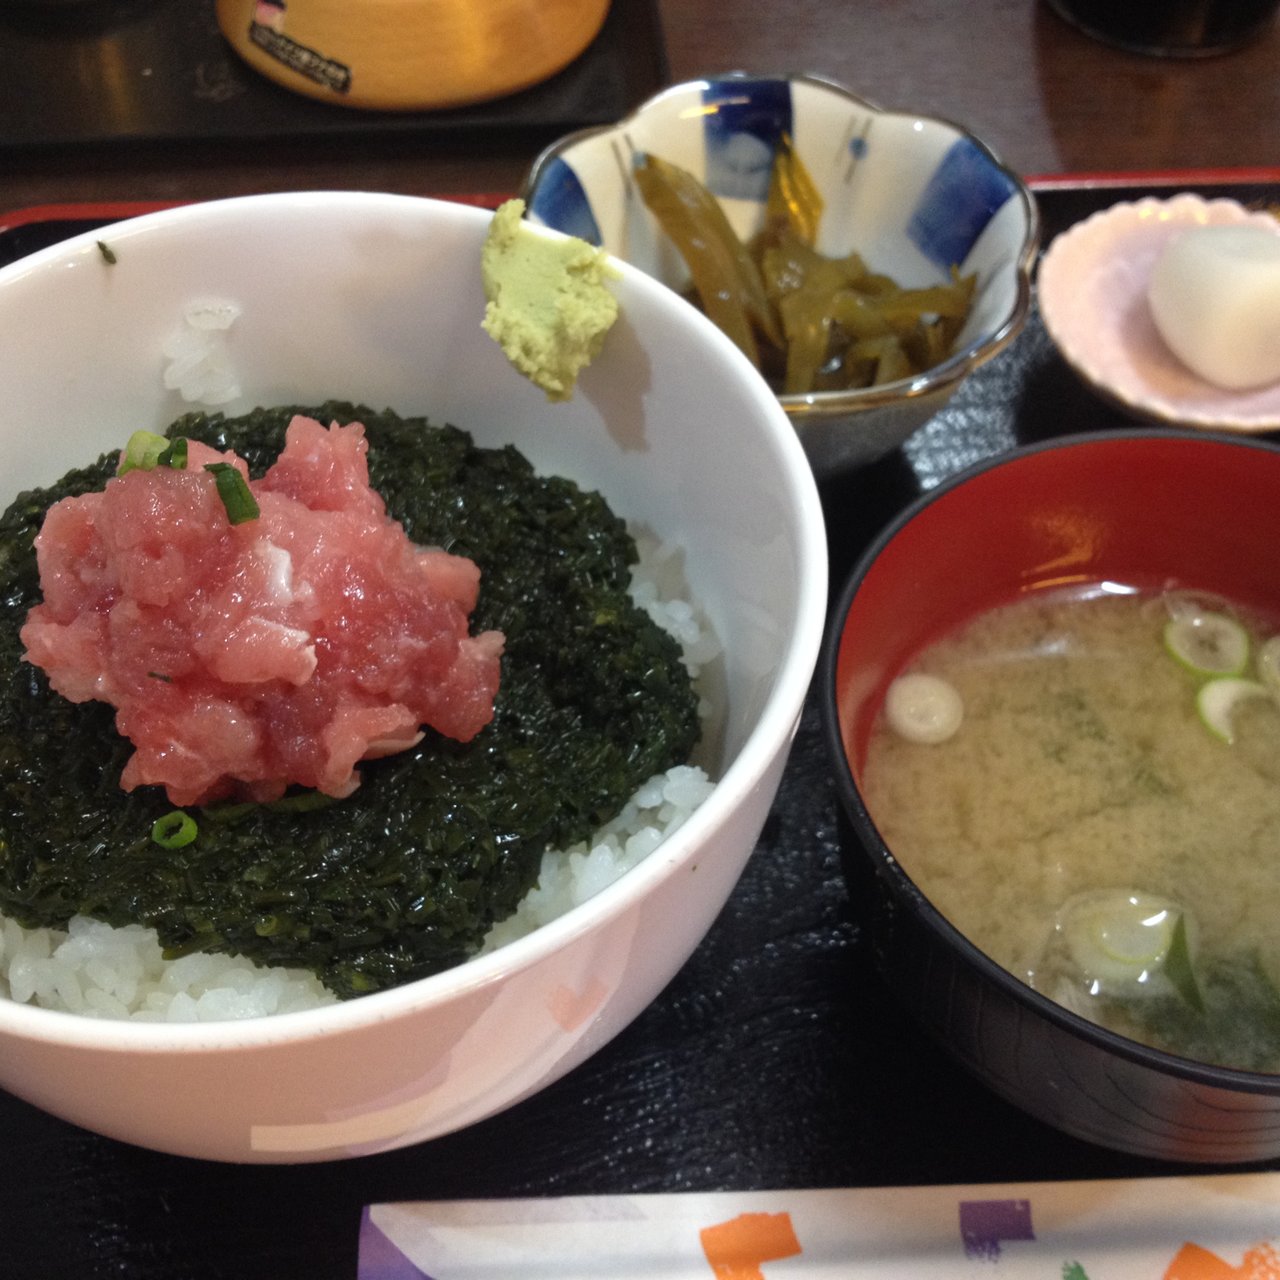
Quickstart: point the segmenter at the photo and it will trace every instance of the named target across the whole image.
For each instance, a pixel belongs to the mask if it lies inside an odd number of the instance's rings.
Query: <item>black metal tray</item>
[[[332,105],[295,94],[258,74],[239,58],[219,33],[212,0],[90,0],[86,3],[34,7],[17,0],[1,0],[0,19],[0,153],[36,148],[90,148],[112,145],[254,142],[269,139],[303,141],[342,137],[366,140],[486,134],[498,130],[544,133],[549,138],[574,128],[616,121],[667,80],[667,64],[656,0],[614,0],[601,32],[587,50],[562,71],[537,86],[488,103],[431,112],[375,112]]]
[[[1152,1176],[1192,1170],[1118,1155],[1061,1135],[1018,1112],[972,1080],[922,1035],[876,977],[856,902],[851,902],[840,874],[840,831],[816,705],[811,697],[774,809],[740,884],[708,937],[665,992],[612,1044],[560,1082],[502,1115],[454,1135],[399,1152],[327,1165],[238,1167],[160,1155],[96,1137],[0,1093],[0,1143],[10,1170],[0,1182],[0,1274],[10,1280],[102,1276],[133,1280],[223,1277],[247,1280],[354,1276],[361,1206],[394,1200],[993,1182]],[[823,488],[836,587],[873,534],[921,491],[957,470],[1015,445],[1069,432],[1104,430],[1125,421],[1077,382],[1034,317],[1015,345],[972,378],[949,407],[893,456]],[[1046,238],[1094,209],[1150,190],[1111,184],[1056,187],[1040,193]],[[1269,202],[1280,198],[1280,183],[1197,185],[1201,192]],[[87,218],[21,227],[23,251],[93,221]]]

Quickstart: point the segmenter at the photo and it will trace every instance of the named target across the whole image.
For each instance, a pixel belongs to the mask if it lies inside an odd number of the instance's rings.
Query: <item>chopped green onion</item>
[[[1280,634],[1271,637],[1262,644],[1258,651],[1256,663],[1259,678],[1275,696],[1280,697]]]
[[[187,460],[187,442],[185,437],[178,437],[171,442],[165,436],[139,429],[132,434],[126,446],[117,469],[117,475],[123,475],[132,470],[152,470],[158,466],[167,466],[173,469],[185,469]]]
[[[963,701],[956,687],[939,677],[917,672],[897,677],[888,688],[884,702],[885,717],[890,728],[899,736],[910,742],[922,744],[940,744],[953,737],[962,725],[964,710]]]
[[[1171,620],[1164,629],[1164,641],[1167,649],[1174,658],[1198,676],[1240,676],[1245,669],[1249,653],[1249,634],[1238,621],[1222,612],[1204,611],[1184,615]]]
[[[186,437],[179,436],[173,439],[168,448],[161,452],[157,460],[157,464],[179,470],[186,470],[188,455],[188,442]]]
[[[243,802],[224,802],[209,806],[203,806],[201,812],[207,818],[216,822],[235,822],[253,812],[259,807],[256,803],[249,801]]]
[[[1172,901],[1130,888],[1085,892],[1069,900],[1059,911],[1059,923],[1071,958],[1082,977],[1095,985],[1095,992],[1114,997],[1147,995],[1157,990],[1149,980],[1165,963],[1183,913]]]
[[[218,493],[223,503],[230,523],[235,525],[258,518],[260,511],[245,479],[238,469],[227,463],[206,464],[204,469],[214,475]]]
[[[104,262],[110,265],[115,265],[118,260],[116,255],[112,248],[105,242],[101,240],[97,240],[96,245]]]
[[[149,431],[140,430],[135,432],[130,436],[118,466],[117,475],[123,475],[134,469],[151,470],[156,466],[162,452],[168,447],[169,443],[165,437]]]
[[[1204,1012],[1204,1002],[1193,967],[1184,914],[1179,914],[1174,928],[1171,942],[1164,961],[1165,973],[1173,987],[1188,1005],[1198,1012]]]
[[[150,836],[154,842],[166,849],[178,849],[191,843],[197,838],[198,828],[194,819],[184,811],[174,810],[157,820],[153,825]]]
[[[261,803],[249,801],[228,801],[202,807],[201,811],[204,816],[215,822],[234,822],[260,809],[275,813],[303,813],[326,808],[336,803],[337,799],[317,790],[300,790],[274,800]]]
[[[173,678],[166,674],[155,671],[148,671],[147,677],[167,683],[172,683]]]
[[[1269,697],[1267,687],[1260,682],[1240,677],[1220,677],[1209,681],[1198,690],[1196,705],[1201,720],[1214,735],[1230,745],[1235,742],[1234,715],[1241,703],[1254,698],[1264,698]]]
[[[270,812],[287,813],[309,812],[329,807],[336,802],[336,798],[316,790],[304,790],[285,796],[273,801],[266,802],[265,806]]]

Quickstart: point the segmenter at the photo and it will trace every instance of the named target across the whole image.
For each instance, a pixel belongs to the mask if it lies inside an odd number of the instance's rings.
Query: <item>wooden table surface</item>
[[[1161,59],[1118,52],[1079,34],[1038,0],[659,0],[671,80],[677,81],[723,70],[808,71],[830,76],[883,106],[942,116],[968,126],[1023,174],[1273,166],[1280,163],[1280,24],[1239,51],[1203,60]],[[67,201],[199,199],[267,190],[314,188],[378,189],[423,194],[509,191],[516,187],[537,149],[527,137],[463,142],[399,137],[383,142],[339,140],[302,146],[267,141],[235,146],[112,148],[93,154],[28,152],[9,157],[0,168],[0,210]]]
[[[574,1074],[509,1112],[433,1143],[354,1161],[293,1167],[225,1166],[164,1156],[80,1131],[0,1091],[0,1148],[17,1156],[16,1172],[0,1180],[0,1277],[23,1280],[108,1276],[121,1280],[291,1280],[353,1276],[361,1206],[393,1200],[666,1192],[731,1188],[1000,1183],[1163,1174],[1179,1170],[1097,1149],[1024,1117],[939,1054],[872,976],[872,954],[841,881],[835,805],[816,711],[806,718],[779,801],[743,884],[709,938],[667,993],[624,1034]],[[1023,174],[1280,168],[1280,26],[1239,52],[1201,61],[1164,61],[1115,52],[1075,32],[1038,0],[659,0],[671,80],[731,70],[821,72],[884,106],[947,117],[972,129]],[[251,144],[0,150],[0,212],[66,202],[194,200],[269,190],[343,188],[436,194],[513,191],[537,150],[526,133],[465,143],[403,133],[305,144],[266,139]],[[917,474],[947,474],[987,450],[1112,421],[1037,332],[969,385],[971,394],[913,458],[894,455],[832,492],[830,506],[849,527],[838,562],[847,566],[881,522],[918,492]],[[1046,198],[1047,228],[1089,212],[1086,192]]]

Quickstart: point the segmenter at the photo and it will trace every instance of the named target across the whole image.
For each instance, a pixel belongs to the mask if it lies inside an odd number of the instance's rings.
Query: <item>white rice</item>
[[[482,951],[491,951],[526,934],[589,899],[653,852],[710,795],[713,785],[699,766],[678,766],[663,774],[655,775],[635,793],[618,816],[595,833],[590,842],[584,842],[565,851],[549,850],[544,854],[538,884],[528,892],[513,915],[495,926],[486,937]]]
[[[191,304],[185,311],[182,324],[169,333],[162,344],[162,351],[166,359],[163,375],[164,386],[179,393],[187,403],[217,406],[233,401],[241,392],[238,376],[227,345],[227,332],[241,313],[237,304],[222,300],[208,300]]]
[[[199,953],[166,962],[154,928],[134,925],[118,928],[83,917],[72,918],[67,929],[27,929],[0,915],[0,993],[16,1001],[98,1017],[160,1022],[190,1022],[255,1017],[330,1004],[336,999],[310,972],[258,966],[241,957]]]
[[[135,925],[119,928],[78,916],[65,929],[27,929],[0,914],[0,997],[89,1016],[157,1022],[196,1022],[258,1017],[335,1003],[336,998],[308,971],[259,966],[242,957],[200,953],[166,962],[154,929]],[[592,897],[648,855],[704,801],[714,787],[701,766],[681,765],[644,783],[618,816],[586,842],[564,851],[545,852],[539,880],[513,915],[490,931],[481,950],[490,951],[528,933]],[[697,678],[721,649],[705,619],[678,592],[684,589],[679,552],[638,536],[641,559],[633,577],[632,594],[654,620],[679,640],[690,674]]]

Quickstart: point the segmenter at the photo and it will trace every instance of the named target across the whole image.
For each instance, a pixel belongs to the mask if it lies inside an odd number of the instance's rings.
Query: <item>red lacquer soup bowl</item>
[[[1067,437],[1017,450],[965,472],[923,496],[880,535],[858,564],[834,610],[821,667],[828,742],[846,823],[845,865],[852,893],[867,908],[877,959],[889,984],[929,1032],[993,1090],[1034,1116],[1078,1137],[1128,1153],[1173,1160],[1218,1163],[1252,1162],[1280,1156],[1280,1076],[1208,1065],[1139,1044],[1067,1011],[1000,967],[950,925],[899,865],[868,812],[860,787],[870,734],[890,683],[923,648],[975,615],[1035,591],[1083,589],[1105,583],[1157,591],[1171,584],[1219,595],[1273,617],[1280,611],[1280,450],[1266,443],[1179,431],[1134,430]]]

